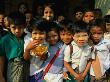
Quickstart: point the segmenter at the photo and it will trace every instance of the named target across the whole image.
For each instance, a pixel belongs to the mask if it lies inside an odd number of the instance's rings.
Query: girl
[[[46,65],[44,72],[44,76],[45,74],[44,79],[45,81],[43,82],[63,82],[63,77],[62,79],[63,75],[63,56],[61,46],[62,48],[62,44],[63,43],[59,42],[59,31],[57,27],[55,26],[57,25],[52,25],[47,34],[47,40],[49,44],[49,51],[50,55],[48,59],[47,59],[45,63]],[[50,67],[48,66],[51,65]]]
[[[44,19],[48,21],[53,21],[55,17],[55,10],[54,6],[50,4],[45,4],[47,5],[44,5],[43,18]]]
[[[110,15],[106,15],[104,18],[105,24],[105,30],[106,32],[104,34],[104,38],[110,40]]]
[[[86,10],[84,13],[83,17],[83,21],[88,24],[90,21],[94,19],[94,12],[91,10]]]
[[[43,68],[42,65],[44,62],[47,56],[48,47],[48,43],[47,45],[45,38],[46,40],[46,31],[44,27],[43,29],[42,21],[38,23],[36,25],[36,22],[33,26],[31,34],[31,38],[28,36],[25,37],[24,40],[25,38],[24,51],[25,49],[24,54],[24,59],[26,60],[30,60],[30,74],[29,81],[32,82],[42,82],[42,72]]]

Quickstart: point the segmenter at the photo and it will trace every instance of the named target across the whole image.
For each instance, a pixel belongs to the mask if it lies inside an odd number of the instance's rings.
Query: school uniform
[[[50,68],[48,72],[49,73],[46,73],[45,77],[44,75],[44,80],[46,80],[42,82],[63,82],[63,78],[61,77],[63,77],[63,73],[64,63],[63,64],[64,57],[63,53],[66,46],[65,43],[63,46],[63,43],[59,42],[53,46],[49,46],[49,53],[50,55],[48,59],[47,59],[45,63],[46,65],[44,70],[44,72],[49,63],[52,59],[59,48],[60,48],[60,51],[58,56]]]
[[[102,75],[100,79],[99,80],[99,81],[95,79],[95,75],[93,69],[93,68],[91,65],[90,71],[91,79],[92,77],[91,82],[106,82],[108,81],[106,80],[104,75],[107,69],[109,69],[110,65],[110,42],[108,40],[104,39],[103,39],[96,45],[94,45],[94,47],[96,51],[97,55],[99,59],[101,71]],[[100,80],[101,80],[102,81],[100,81]]]
[[[34,53],[30,51],[30,56],[31,54],[30,61],[30,76],[29,74],[30,78],[29,76],[29,82],[42,82],[41,79],[42,81],[42,76],[44,75],[41,74],[43,70],[43,67],[42,66],[45,61],[40,59],[37,55],[36,57]],[[32,39],[30,35],[26,35],[28,36],[25,36],[24,40],[25,42],[24,47],[24,51],[25,49],[28,44]],[[46,42],[42,43],[42,45],[44,45],[48,47],[48,43]]]
[[[95,51],[93,50],[92,49],[88,44],[86,44],[82,47],[79,48],[77,44],[73,41],[72,40],[71,44],[73,47],[73,51],[72,49],[73,53],[71,55],[70,51],[71,53],[70,46],[68,46],[65,48],[64,55],[64,61],[69,62],[67,63],[72,63],[70,64],[74,71],[78,73],[82,73],[86,67],[87,61],[90,59],[95,59],[95,54],[93,52]],[[74,76],[70,74],[69,76],[71,77],[68,77],[72,80],[68,80],[65,82],[77,82],[74,78]],[[84,82],[88,82],[88,74],[85,78]]]
[[[24,67],[28,67],[27,62],[26,63],[23,59],[24,45],[24,37],[20,37],[22,38],[18,41],[16,37],[16,36],[9,32],[5,35],[5,36],[1,38],[0,43],[0,51],[1,49],[0,53],[1,57],[3,55],[4,57],[5,55],[8,60],[7,76],[7,82],[28,82],[28,79],[27,74],[28,68],[26,71]]]
[[[105,34],[104,32],[104,39],[110,40],[110,32],[106,32]]]

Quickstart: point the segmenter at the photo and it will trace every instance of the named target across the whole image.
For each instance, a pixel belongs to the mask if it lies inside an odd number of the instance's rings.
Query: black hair
[[[10,13],[8,17],[10,18],[11,22],[11,24],[18,25],[25,25],[26,19],[25,15],[19,12],[13,12],[11,13]]]
[[[92,19],[94,20],[90,21],[89,26],[89,32],[90,30],[90,29],[95,27],[96,26],[100,27],[104,33],[105,31],[104,20],[99,18],[97,19]]]
[[[110,23],[110,15],[105,15],[104,18],[104,22],[106,23]]]
[[[60,24],[60,30],[59,28],[60,33],[62,31],[68,31],[72,33],[72,29],[74,28],[74,23],[72,21],[68,20],[64,20],[61,22],[60,22],[59,26]]]
[[[73,35],[76,33],[83,32],[87,32],[89,36],[89,29],[87,23],[86,23],[83,21],[77,21],[79,22],[75,22],[75,25],[73,31]]]
[[[26,2],[22,2],[18,4],[18,12],[21,5],[24,5],[25,6],[27,10],[26,11],[30,10],[29,9],[28,4]],[[25,13],[25,12],[24,11],[24,13]]]
[[[47,32],[47,30],[45,26],[44,21],[40,20],[39,21],[35,20],[34,20],[31,26],[31,28],[30,32],[34,31],[32,30],[37,30]]]

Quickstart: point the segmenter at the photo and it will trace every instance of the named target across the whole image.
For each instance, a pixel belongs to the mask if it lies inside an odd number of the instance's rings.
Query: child
[[[44,5],[43,18],[48,21],[53,21],[55,17],[55,10],[54,6],[50,4],[45,4],[47,5]]]
[[[84,13],[83,17],[83,21],[88,24],[89,22],[95,18],[94,15],[94,14],[93,10],[86,10]]]
[[[108,70],[110,66],[110,58],[109,60],[110,56],[110,42],[108,40],[104,39],[104,30],[103,21],[102,23],[101,19],[93,19],[95,20],[91,21],[90,26],[89,25],[91,35],[91,39],[93,43],[94,48],[96,51],[96,58],[92,63],[90,71],[91,78],[90,82],[107,82],[107,79],[105,75],[106,70]],[[95,63],[95,67],[94,65]]]
[[[73,39],[72,36],[72,30],[74,27],[73,22],[71,22],[68,20],[64,20],[60,23],[60,27],[61,26],[59,30],[60,38],[61,41],[63,45],[62,48],[62,50],[63,48],[62,53],[64,53],[65,47],[70,44]],[[63,72],[63,76],[64,80],[69,78],[67,78],[68,76],[66,72],[67,72],[67,71],[65,67],[64,66]]]
[[[9,16],[12,21],[12,23],[10,25],[10,32],[9,32],[4,36],[0,39],[0,47],[1,51],[0,52],[0,56],[6,56],[7,60],[8,58],[7,74],[7,82],[28,82],[27,75],[28,68],[27,70],[24,69],[26,69],[28,65],[27,64],[23,59],[24,43],[24,36],[23,34],[25,22],[25,16],[23,14],[16,12],[13,13],[11,13],[10,16]]]
[[[48,49],[48,43],[47,45],[45,38],[46,40],[46,31],[43,25],[42,24],[43,21],[41,21],[41,22],[33,24],[31,34],[31,38],[27,36],[23,39],[25,39],[24,50],[25,50],[24,53],[24,59],[26,60],[30,60],[30,73],[29,82],[42,82],[41,79],[42,81],[42,77],[41,78],[40,75],[42,76],[42,75],[41,72],[42,74],[43,67],[42,69],[42,64],[43,64],[47,56],[47,51],[48,51],[47,47]],[[40,50],[42,50],[42,48],[45,48],[45,50],[41,51]],[[37,49],[39,48],[39,50]]]
[[[57,27],[54,23],[54,25],[50,26],[50,28],[47,34],[47,40],[49,44],[49,53],[50,55],[48,59],[46,60],[45,65],[46,65],[44,71],[44,82],[63,82],[63,77],[62,79],[63,75],[63,56],[62,49],[63,51],[62,47],[62,43],[60,42],[59,41],[59,34],[58,25]]]
[[[110,40],[110,15],[106,15],[104,18],[106,30],[105,28],[106,33],[105,31],[104,35],[104,38]]]
[[[74,27],[73,34],[73,41],[71,43],[72,48],[71,49],[69,45],[65,48],[64,55],[64,65],[67,69],[69,73],[68,72],[68,76],[69,80],[68,78],[65,82],[89,82],[88,73],[89,68],[91,64],[91,62],[90,61],[93,56],[94,58],[93,50],[88,44],[88,40],[89,36],[88,29],[86,23],[85,23],[81,21],[76,23],[76,27]],[[71,53],[72,50],[72,55]]]

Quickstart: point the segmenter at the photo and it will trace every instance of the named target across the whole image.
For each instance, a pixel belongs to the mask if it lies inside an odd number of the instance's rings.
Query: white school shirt
[[[104,39],[110,40],[110,32],[106,32],[105,34],[104,32]]]
[[[110,41],[109,41],[106,39],[102,39],[98,44],[93,47],[96,49],[97,55],[99,59],[100,62],[102,75],[104,75],[106,70],[110,67]],[[95,74],[94,74],[92,66],[91,65],[90,71],[90,75],[95,76]]]
[[[41,60],[38,56],[35,56],[31,51],[30,53],[31,56],[30,61],[30,76],[34,75],[39,72],[43,70],[45,68],[41,67],[44,62],[45,61]],[[32,39],[30,35],[28,35],[24,37],[24,52],[25,50],[25,49],[28,44]],[[48,48],[48,45],[45,41],[44,45],[45,44],[46,44]]]
[[[69,62],[71,62],[71,65],[73,69],[78,68],[78,69],[80,73],[83,72],[86,66],[87,62],[87,60],[91,59],[89,58],[95,59],[95,54],[93,53],[94,49],[93,51],[90,46],[87,44],[80,48],[81,47],[77,47],[79,46],[73,41],[71,43],[73,47],[73,52],[74,53],[70,54],[70,46],[68,46],[65,48],[64,55],[64,61]]]

